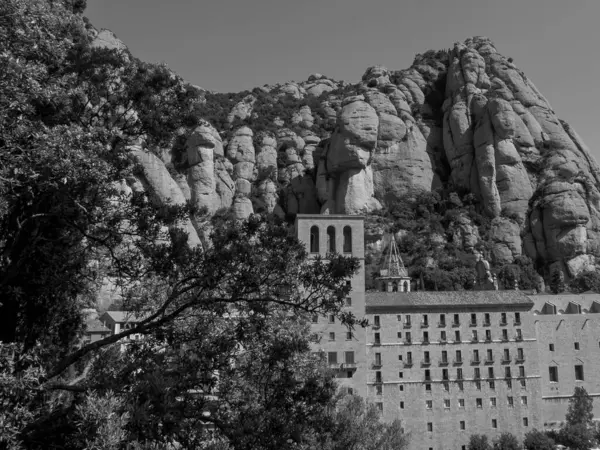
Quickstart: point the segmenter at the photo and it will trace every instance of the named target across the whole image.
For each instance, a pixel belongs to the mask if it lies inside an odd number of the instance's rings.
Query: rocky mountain
[[[198,96],[191,123],[177,131],[170,146],[157,148],[142,142],[132,149],[143,169],[142,183],[163,202],[190,203],[199,211],[187,226],[193,240],[201,240],[207,231],[207,216],[227,213],[241,219],[253,213],[272,213],[292,219],[296,213],[367,214],[370,250],[376,257],[381,250],[383,232],[392,229],[400,242],[407,237],[428,242],[419,263],[409,247],[400,245],[411,264],[428,270],[439,266],[426,258],[443,250],[454,259],[470,265],[481,252],[499,269],[528,257],[539,274],[548,276],[552,269],[559,269],[567,278],[595,268],[600,242],[600,183],[598,165],[572,127],[558,117],[546,99],[512,60],[501,55],[487,37],[473,37],[448,49],[417,55],[408,70],[390,70],[382,66],[369,67],[357,84],[336,81],[319,74],[310,75],[306,81],[264,86],[240,93],[221,94],[195,87]],[[109,31],[99,32],[92,44],[126,51],[123,44]],[[433,205],[426,217],[417,210],[422,206],[422,193],[436,192],[445,206]],[[423,217],[431,222],[430,213],[437,215],[441,230],[417,224]]]

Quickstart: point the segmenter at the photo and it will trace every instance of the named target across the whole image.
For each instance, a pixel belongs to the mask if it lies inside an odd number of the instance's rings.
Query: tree
[[[474,434],[470,436],[468,447],[467,446],[468,450],[492,450],[492,446],[490,444],[486,435],[480,435]]]
[[[573,450],[589,450],[595,445],[594,436],[594,431],[585,424],[583,423],[577,423],[575,424],[567,424],[560,429],[557,438],[557,443],[561,444]]]
[[[555,267],[552,271],[550,277],[551,277],[549,285],[550,289],[552,293],[557,294],[564,292],[565,290],[564,274],[559,268]]]
[[[600,292],[600,275],[595,271],[586,271],[579,274],[574,278],[570,282],[569,286],[573,292],[580,293],[588,291]]]
[[[525,435],[525,437],[523,445],[526,450],[554,450],[555,446],[555,441],[549,437],[544,433],[536,429],[533,429]]]
[[[504,432],[494,440],[493,445],[493,450],[521,450],[522,447],[517,439],[514,435],[509,432]]]
[[[584,387],[576,386],[573,395],[569,400],[569,405],[566,417],[566,421],[568,425],[577,425],[582,424],[586,426],[593,426],[593,400]]]

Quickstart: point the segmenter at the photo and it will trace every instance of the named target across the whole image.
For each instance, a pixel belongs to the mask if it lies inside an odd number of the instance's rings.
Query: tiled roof
[[[521,291],[509,290],[505,291],[421,291],[405,293],[401,292],[380,292],[366,293],[366,313],[392,309],[418,309],[448,307],[479,307],[508,306],[533,307],[533,302]]]
[[[123,322],[133,323],[141,321],[142,317],[137,315],[133,312],[129,311],[106,311],[102,316],[103,319],[107,316],[112,320],[117,323],[125,323]]]

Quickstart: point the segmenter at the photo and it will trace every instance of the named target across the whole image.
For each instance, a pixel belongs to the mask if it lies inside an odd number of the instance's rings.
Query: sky
[[[409,68],[416,54],[432,49],[451,48],[454,43],[472,36],[487,36],[493,40],[499,52],[512,59],[548,100],[559,117],[570,122],[600,162],[600,125],[597,107],[600,101],[600,0],[247,0],[87,0],[86,15],[97,28],[109,28],[124,42],[136,57],[149,62],[163,62],[193,84],[212,91],[234,92],[279,82],[306,80],[311,73],[317,72],[339,80],[358,81],[367,67],[378,64],[394,69]]]

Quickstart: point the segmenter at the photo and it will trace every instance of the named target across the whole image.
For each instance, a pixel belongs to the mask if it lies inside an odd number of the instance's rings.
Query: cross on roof
[[[398,250],[394,236],[392,233],[391,237],[390,250],[388,256],[386,265],[388,277],[409,277]]]

